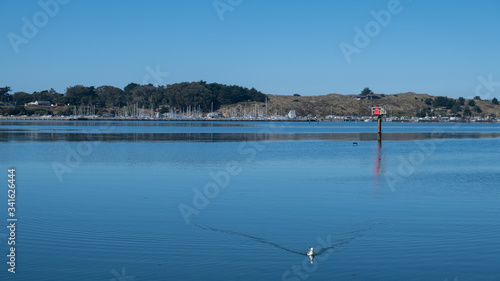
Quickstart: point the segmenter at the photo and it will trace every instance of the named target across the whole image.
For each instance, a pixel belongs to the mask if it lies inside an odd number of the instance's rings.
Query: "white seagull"
[[[313,263],[314,255],[314,251],[312,246],[307,253],[307,255],[309,258],[311,262],[311,264]]]
[[[314,251],[312,246],[307,253],[308,256],[313,256],[314,255]]]

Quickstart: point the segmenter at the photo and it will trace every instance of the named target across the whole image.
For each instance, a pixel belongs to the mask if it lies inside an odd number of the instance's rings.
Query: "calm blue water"
[[[17,187],[16,274],[7,273],[7,228],[0,227],[0,280],[353,280],[500,280],[500,186],[500,138],[491,137],[491,133],[500,133],[499,124],[384,124],[384,132],[399,134],[443,132],[463,133],[467,136],[397,141],[384,141],[381,147],[374,141],[333,141],[321,136],[333,133],[376,133],[376,123],[244,123],[120,122],[1,122],[0,127],[0,148],[2,179],[7,190],[7,168],[16,167]],[[0,198],[0,225],[7,225],[7,191]],[[312,265],[305,254],[310,247],[330,249],[316,256]],[[224,141],[225,134],[254,135],[255,141],[240,141],[246,137]],[[142,136],[134,139],[94,137],[107,134]],[[288,135],[286,140],[270,140],[266,134]],[[215,141],[198,134],[223,134]],[[173,133],[165,139],[145,136]],[[308,139],[294,138],[304,133],[313,134]]]

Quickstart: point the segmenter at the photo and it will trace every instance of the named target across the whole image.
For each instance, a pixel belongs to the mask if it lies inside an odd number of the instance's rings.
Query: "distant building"
[[[51,105],[49,101],[34,101],[36,102],[31,102],[25,105],[30,106],[49,106]]]
[[[359,96],[355,99],[359,100],[363,100],[365,99],[369,100],[380,99],[380,97],[373,94],[369,94],[364,96]]]
[[[207,116],[209,118],[219,118],[223,117],[223,114],[218,112],[210,112],[212,113],[208,113]]]

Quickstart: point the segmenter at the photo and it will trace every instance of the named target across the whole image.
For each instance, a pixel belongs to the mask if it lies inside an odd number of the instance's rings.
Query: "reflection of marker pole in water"
[[[381,167],[381,151],[382,143],[380,142],[378,142],[378,146],[376,152],[376,156],[375,160],[374,171],[373,169],[374,176],[373,193],[376,198],[378,186],[378,178],[380,173]]]

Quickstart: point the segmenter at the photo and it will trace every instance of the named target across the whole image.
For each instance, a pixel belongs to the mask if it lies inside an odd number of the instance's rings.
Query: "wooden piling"
[[[379,145],[382,141],[382,118],[380,114],[377,119],[378,125],[378,139]]]

